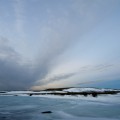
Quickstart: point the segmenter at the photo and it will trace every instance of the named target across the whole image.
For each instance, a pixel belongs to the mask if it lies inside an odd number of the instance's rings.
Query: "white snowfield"
[[[104,89],[90,88],[68,88],[70,89],[66,89],[62,91],[69,92],[87,92],[91,91],[96,92],[103,92],[107,90],[108,91],[115,91],[117,90],[109,89]]]

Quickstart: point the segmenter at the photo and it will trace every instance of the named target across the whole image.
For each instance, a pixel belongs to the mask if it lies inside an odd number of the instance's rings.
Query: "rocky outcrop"
[[[44,114],[49,114],[53,112],[51,111],[45,111],[40,113]]]

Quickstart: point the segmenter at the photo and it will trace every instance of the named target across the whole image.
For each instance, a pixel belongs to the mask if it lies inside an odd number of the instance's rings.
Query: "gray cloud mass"
[[[79,73],[71,73],[56,75],[49,78],[48,81],[43,81],[49,74],[53,69],[54,65],[53,66],[54,63],[59,57],[61,55],[71,47],[78,43],[82,41],[81,37],[85,34],[92,30],[98,23],[104,19],[104,18],[112,8],[111,9],[112,3],[106,10],[106,6],[108,5],[108,1],[106,2],[107,4],[102,3],[93,1],[94,5],[89,2],[88,0],[85,2],[82,0],[79,3],[79,0],[76,0],[70,7],[68,11],[64,8],[59,8],[65,10],[66,12],[59,15],[59,16],[55,15],[54,10],[59,13],[56,8],[50,9],[52,11],[50,16],[45,16],[45,19],[49,19],[48,20],[44,25],[43,27],[41,24],[41,35],[38,41],[41,43],[38,49],[38,54],[37,58],[33,61],[28,62],[26,59],[24,62],[24,57],[15,50],[15,48],[10,46],[9,44],[10,40],[8,40],[2,37],[0,39],[0,90],[18,90],[25,89],[23,90],[29,89],[34,86],[40,86],[44,84],[47,84],[51,82],[58,81],[72,77]],[[23,24],[24,22],[22,16],[23,12],[22,3],[18,0],[14,7],[15,7],[16,15],[16,23],[17,29],[21,35],[24,30]],[[111,66],[101,65],[101,66],[97,66],[93,69],[96,70],[102,70],[107,68]],[[85,70],[90,68],[82,68],[82,71],[87,71]],[[101,12],[101,8],[103,8],[102,10]],[[29,21],[29,17],[27,20]]]
[[[10,42],[6,39],[1,38],[0,41],[0,90],[13,90],[28,89],[33,83],[33,74],[30,66],[22,64],[21,61],[21,56],[11,47],[6,43]]]

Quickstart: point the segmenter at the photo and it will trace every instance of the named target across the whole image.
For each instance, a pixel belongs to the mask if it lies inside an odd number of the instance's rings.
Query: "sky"
[[[120,88],[120,21],[120,0],[0,0],[0,90],[37,90],[49,88],[68,87],[90,87]]]

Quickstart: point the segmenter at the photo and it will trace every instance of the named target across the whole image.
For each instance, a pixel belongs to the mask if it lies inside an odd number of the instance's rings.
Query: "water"
[[[109,96],[105,96],[96,98],[88,97],[83,97],[75,99],[62,98],[52,98],[40,97],[20,96],[0,96],[0,120],[68,120],[69,119],[74,120],[72,119],[79,120],[80,118],[83,120],[100,120],[120,120],[120,95],[111,96],[113,95]],[[43,111],[52,111],[52,113],[50,114],[42,114]]]

